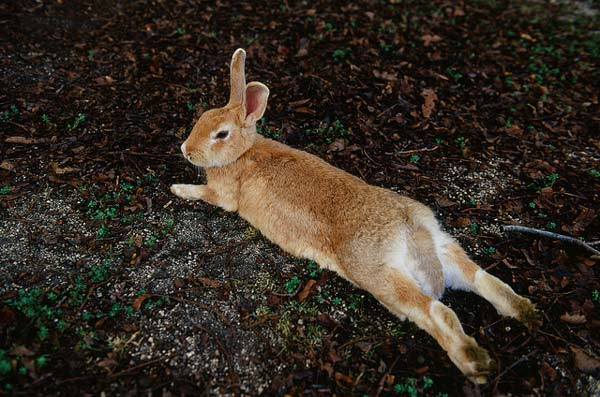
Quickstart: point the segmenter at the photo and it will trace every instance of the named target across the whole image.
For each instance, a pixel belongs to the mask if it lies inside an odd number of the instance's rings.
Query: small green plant
[[[469,227],[470,229],[471,234],[477,234],[479,229],[478,224],[476,222],[472,222]]]
[[[298,289],[301,283],[301,280],[296,276],[294,276],[288,280],[284,285],[284,289],[289,293],[291,294],[292,293]]]
[[[103,238],[107,236],[109,232],[109,227],[105,224],[103,223],[98,230],[97,229],[96,236],[99,238]]]
[[[536,204],[533,202],[529,202],[528,205],[530,208],[534,209],[536,208]]]
[[[354,311],[358,311],[360,307],[360,305],[362,301],[362,296],[361,296],[357,294],[351,294],[350,297],[348,307]]]
[[[272,139],[277,139],[279,138],[281,134],[280,130],[271,127],[267,125],[264,119],[257,123],[257,132],[261,135],[265,136]]]
[[[455,137],[454,141],[461,150],[463,150],[466,146],[466,140],[464,136],[460,136],[456,138]]]
[[[600,178],[600,171],[596,171],[598,170],[592,168],[588,171],[591,176],[598,178]]]
[[[549,187],[554,185],[557,180],[559,179],[559,175],[556,173],[554,173],[545,177],[545,187]]]
[[[187,110],[191,112],[193,112],[197,111],[199,105],[197,103],[195,104],[190,103],[192,102],[187,101],[186,104]]]
[[[314,279],[318,278],[322,272],[323,271],[318,265],[315,261],[310,260],[308,263],[309,276]]]
[[[158,237],[155,233],[152,233],[148,238],[146,242],[146,245],[150,247],[154,246],[156,244]]]
[[[447,66],[446,71],[453,79],[457,84],[462,78],[464,76],[459,72],[456,71],[452,68]]]
[[[17,107],[16,105],[11,105],[9,109],[1,113],[0,114],[0,122],[5,122],[15,118],[19,118],[20,112]]]
[[[4,350],[0,349],[0,376],[4,376],[8,374],[12,371],[12,366],[11,361],[7,358],[5,357],[6,353]]]
[[[424,391],[430,388],[434,385],[434,380],[426,376],[421,379],[420,383],[418,379],[410,377],[409,378],[405,378],[403,382],[397,383],[393,386],[393,390],[395,393],[408,395],[410,397],[418,397],[419,393]],[[441,397],[441,394],[436,395]]]
[[[104,260],[101,264],[96,266],[92,267],[88,275],[90,280],[91,281],[95,283],[105,281],[110,266],[110,262],[108,260]]]
[[[7,195],[9,194],[11,190],[10,186],[9,186],[6,185],[1,188],[0,189],[0,195]]]
[[[178,27],[175,32],[181,36],[183,36],[186,32],[185,28],[181,27]]]
[[[484,247],[482,250],[484,253],[490,255],[496,253],[496,251],[495,247],[491,246],[487,247]]]
[[[70,122],[67,127],[69,130],[73,130],[77,128],[80,124],[86,120],[86,115],[80,113],[75,119],[72,124]]]
[[[333,304],[338,306],[342,304],[342,299],[338,297],[334,297],[333,299],[332,297],[332,302]]]
[[[307,129],[306,133],[310,135],[316,135],[324,137],[324,138],[327,143],[331,143],[337,138],[344,138],[352,135],[352,131],[344,127],[343,123],[337,118],[329,127],[325,128]]]
[[[134,186],[131,184],[126,182],[122,182],[120,186],[122,190],[126,191],[130,191],[134,189]]]
[[[421,159],[419,155],[418,155],[415,154],[410,157],[409,161],[414,164],[417,164],[420,160]]]
[[[335,49],[332,55],[335,61],[339,62],[343,62],[343,60],[347,58],[347,57],[350,53],[350,49],[348,48],[346,48],[342,49]]]
[[[391,335],[395,337],[402,337],[406,334],[406,330],[400,327],[396,327],[398,328],[393,328],[390,332]]]
[[[554,229],[558,226],[557,225],[556,223],[551,221],[552,222],[548,222],[546,226],[547,226],[548,229]]]
[[[51,123],[50,122],[50,120],[48,115],[44,113],[41,117],[42,122],[45,124]]]
[[[592,291],[592,300],[595,302],[600,304],[600,291],[596,289]]]

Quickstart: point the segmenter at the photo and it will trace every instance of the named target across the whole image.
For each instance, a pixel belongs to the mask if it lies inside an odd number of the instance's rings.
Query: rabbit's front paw
[[[197,200],[201,198],[199,192],[198,186],[189,184],[173,184],[170,189],[172,193],[179,197],[183,199],[190,200]]]

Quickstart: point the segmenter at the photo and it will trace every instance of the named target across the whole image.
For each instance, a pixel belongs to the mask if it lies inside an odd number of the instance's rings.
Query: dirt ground
[[[0,395],[54,395],[477,396],[599,396],[600,257],[578,245],[530,234],[503,233],[502,225],[515,224],[572,236],[592,244],[600,239],[600,117],[598,98],[600,75],[600,25],[597,1],[421,1],[302,2],[96,1],[40,1],[0,2]],[[469,293],[448,291],[442,300],[456,311],[464,327],[499,364],[487,385],[475,386],[463,377],[432,338],[412,324],[395,319],[370,296],[312,262],[287,256],[239,217],[203,203],[182,202],[168,191],[172,183],[201,183],[203,175],[183,160],[178,150],[201,110],[224,105],[228,92],[228,61],[236,47],[246,48],[248,79],[267,83],[272,94],[259,133],[317,155],[364,180],[426,202],[477,262],[537,304],[544,323],[530,330],[511,319],[501,318],[487,302]]]

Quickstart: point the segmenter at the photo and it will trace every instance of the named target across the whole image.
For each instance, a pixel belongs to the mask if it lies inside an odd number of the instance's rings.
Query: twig
[[[386,378],[391,372],[397,363],[400,357],[398,355],[391,365],[380,379],[377,391],[375,395],[377,397],[381,394],[381,392],[383,389]]]
[[[439,147],[440,146],[435,146],[431,148],[426,148],[411,150],[405,150],[397,152],[395,153],[398,154],[411,154],[421,152],[428,152],[437,150]]]
[[[164,361],[173,357],[177,354],[175,353],[170,353],[172,354],[165,355],[142,363],[112,374],[107,377],[112,378],[114,378],[122,376],[130,373],[131,372],[138,370],[153,364],[162,361]]]
[[[535,354],[539,351],[535,349],[529,353],[528,354],[523,356],[516,361],[505,369],[499,374],[491,381],[487,385],[495,384],[499,379],[516,366],[525,361]]]
[[[594,248],[584,241],[568,236],[556,233],[550,232],[528,227],[513,225],[504,225],[503,228],[504,232],[516,232],[529,233],[551,238],[570,243],[577,245],[591,252],[595,255],[600,255],[600,251]]]

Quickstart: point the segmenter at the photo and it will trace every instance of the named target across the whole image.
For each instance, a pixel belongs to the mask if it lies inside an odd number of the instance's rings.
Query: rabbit
[[[409,319],[431,335],[447,353],[452,362],[474,383],[485,383],[495,364],[484,349],[465,333],[454,311],[439,301],[445,287],[475,292],[490,302],[499,313],[527,323],[537,317],[536,309],[529,299],[519,296],[508,285],[475,264],[456,241],[442,230],[430,209],[419,202],[386,189],[373,186],[313,155],[259,135],[255,124],[264,115],[270,90],[260,82],[245,83],[245,50],[237,49],[232,57],[230,68],[231,90],[228,105],[204,112],[181,147],[185,159],[206,171],[206,185],[173,184],[170,192],[183,199],[204,201],[227,211],[237,212],[267,238],[292,255],[316,261],[320,267],[334,271],[356,286],[369,292],[391,312],[402,320]]]

